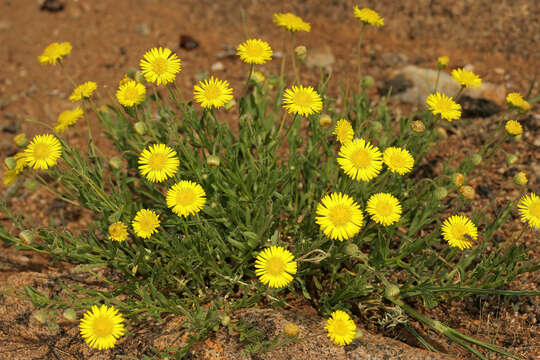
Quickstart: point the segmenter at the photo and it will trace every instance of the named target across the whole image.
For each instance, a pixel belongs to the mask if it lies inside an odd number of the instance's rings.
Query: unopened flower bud
[[[297,325],[293,323],[289,322],[285,324],[283,328],[283,332],[287,335],[291,337],[294,337],[298,335],[299,331],[299,329]]]
[[[146,81],[144,76],[141,71],[137,71],[134,76],[134,80],[139,83],[144,84]]]
[[[19,238],[27,245],[32,243],[34,239],[34,237],[32,231],[25,229],[27,230],[22,230],[19,234]]]
[[[481,164],[483,159],[482,160],[482,156],[480,154],[476,153],[471,157],[471,161],[473,165],[477,166]]]
[[[354,338],[357,339],[361,338],[363,337],[363,333],[361,329],[357,328],[355,334]]]
[[[220,164],[220,158],[216,155],[211,155],[209,156],[208,156],[206,161],[209,166],[214,167],[218,167]]]
[[[381,131],[383,129],[383,125],[379,122],[378,121],[374,121],[370,123],[373,130],[377,133]]]
[[[441,56],[436,60],[438,61],[438,65],[439,69],[443,69],[449,64],[449,60],[450,60],[448,56]]]
[[[374,81],[373,77],[368,75],[369,76],[365,76],[362,80],[362,87],[365,88],[369,88],[373,86],[374,82]]]
[[[349,256],[354,257],[352,256],[357,256],[359,252],[359,249],[357,245],[353,243],[349,243],[345,248],[345,253]]]
[[[258,71],[254,71],[251,75],[251,80],[258,84],[263,84],[266,79],[264,75],[260,72]]]
[[[444,187],[437,187],[434,192],[434,195],[437,200],[441,200],[445,198],[448,194],[448,190]]]
[[[8,169],[11,170],[15,169],[17,161],[12,157],[9,157],[5,158],[4,162]]]
[[[134,80],[135,78],[135,76],[138,71],[138,69],[133,67],[127,69],[125,77],[127,77]]]
[[[426,128],[423,122],[419,120],[416,120],[411,123],[411,127],[413,131],[418,133],[422,133],[424,132]]]
[[[517,162],[518,158],[516,155],[512,154],[507,154],[506,157],[506,162],[508,166],[512,165]]]
[[[23,184],[23,186],[27,189],[31,191],[34,191],[38,186],[38,185],[37,181],[32,178],[27,178]]]
[[[77,315],[74,309],[70,308],[66,309],[65,309],[62,315],[63,315],[63,317],[69,321],[73,322],[77,321]]]
[[[25,133],[20,133],[15,136],[14,136],[13,140],[16,146],[21,147],[26,147],[28,143],[28,141]]]
[[[393,284],[391,284],[387,286],[385,290],[385,296],[388,297],[393,298],[399,295],[400,294],[400,290],[399,287]]]
[[[513,180],[516,185],[523,186],[527,185],[528,181],[526,174],[524,171],[518,173],[514,176]]]
[[[305,46],[301,45],[299,46],[297,46],[294,50],[296,57],[299,62],[303,62],[306,59],[307,55],[307,49]]]
[[[122,168],[123,163],[121,158],[116,156],[109,159],[109,166],[114,169],[117,170]]]
[[[144,122],[138,121],[140,122],[135,123],[134,126],[136,133],[142,136],[143,135],[146,133],[146,126]]]
[[[460,187],[460,189],[459,190],[463,197],[469,200],[473,200],[475,197],[475,191],[473,187],[468,185],[467,185]]]
[[[332,122],[332,121],[331,117],[327,114],[322,114],[319,119],[319,125],[324,128],[327,128],[331,126]]]
[[[463,174],[461,173],[455,173],[453,177],[453,181],[455,185],[455,186],[460,187],[464,184],[465,180],[465,178]]]
[[[34,319],[38,321],[39,323],[44,324],[47,322],[48,318],[48,314],[44,311],[39,311],[33,314]]]
[[[228,111],[232,110],[236,105],[236,103],[235,99],[232,99],[224,105],[225,110]]]
[[[440,127],[437,127],[435,130],[437,137],[440,140],[444,140],[448,138],[447,132],[444,128]]]
[[[221,318],[221,324],[224,326],[230,325],[229,324],[231,320],[231,318],[227,315],[226,315]]]

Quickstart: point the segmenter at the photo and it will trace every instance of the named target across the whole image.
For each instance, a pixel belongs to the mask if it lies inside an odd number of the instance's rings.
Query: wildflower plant
[[[5,182],[13,183],[23,176],[38,182],[64,200],[93,213],[91,225],[77,233],[58,227],[33,228],[24,214],[16,214],[2,201],[2,211],[10,216],[20,234],[0,227],[0,239],[21,249],[37,251],[58,260],[80,265],[90,278],[98,276],[91,268],[98,266],[109,268],[101,289],[72,286],[65,298],[50,299],[33,288],[26,293],[36,306],[53,309],[74,308],[81,314],[80,331],[88,346],[107,349],[132,326],[151,319],[160,322],[166,313],[187,316],[181,327],[192,330],[187,346],[170,350],[185,355],[191,344],[223,325],[219,313],[268,301],[271,306],[285,305],[287,295],[308,299],[327,320],[328,337],[339,346],[352,342],[356,332],[355,318],[367,303],[382,313],[398,306],[400,315],[419,320],[482,357],[470,344],[511,356],[505,349],[473,339],[413,309],[404,299],[419,298],[428,309],[439,303],[474,294],[535,295],[539,292],[501,290],[519,274],[539,270],[538,259],[530,259],[526,248],[517,241],[527,231],[538,231],[540,198],[532,192],[503,205],[493,216],[478,207],[463,215],[454,193],[469,180],[475,165],[467,158],[454,170],[446,161],[441,174],[423,178],[416,168],[438,143],[437,130],[444,118],[458,126],[462,108],[451,98],[436,91],[428,97],[425,111],[396,118],[384,99],[374,105],[360,82],[355,92],[343,93],[339,110],[329,86],[329,77],[323,73],[319,84],[301,85],[296,67],[293,82],[284,71],[254,80],[251,68],[245,91],[234,91],[226,79],[207,78],[194,85],[192,99],[185,99],[175,84],[182,62],[170,49],[155,48],[145,53],[139,64],[142,77],[124,80],[115,93],[119,103],[98,104],[97,84],[90,81],[76,88],[69,100],[81,102],[82,113],[95,115],[114,148],[105,155],[92,141],[90,130],[87,150],[75,147],[64,133],[37,135],[16,158],[6,162]],[[271,60],[270,43],[249,39],[237,52],[251,65]],[[493,236],[518,210],[525,229],[502,245]],[[274,14],[274,21],[291,32],[312,30],[309,24],[293,14]],[[507,138],[503,119],[496,139],[477,151],[481,161],[487,161]],[[222,109],[236,97],[239,104],[235,127],[222,119]],[[362,22],[380,26],[384,23],[377,13],[353,9]],[[509,95],[510,111],[519,116],[526,100]],[[47,53],[47,63],[66,54],[66,49]],[[477,79],[461,73],[461,80],[475,87]],[[88,127],[82,123],[69,120],[69,127]],[[463,173],[460,184],[452,182],[455,173]],[[428,344],[419,334],[415,334],[423,344]],[[248,49],[256,45],[257,55]]]

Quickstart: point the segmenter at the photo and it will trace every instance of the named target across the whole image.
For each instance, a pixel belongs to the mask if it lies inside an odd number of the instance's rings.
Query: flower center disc
[[[153,170],[155,171],[164,169],[166,165],[168,159],[167,155],[163,154],[153,154],[150,158],[148,162],[149,167]]]
[[[134,101],[138,99],[139,95],[139,94],[136,88],[134,87],[128,87],[125,91],[125,98],[129,100]]]
[[[267,272],[272,276],[277,276],[282,275],[285,270],[286,263],[280,258],[278,257],[272,257],[267,260]]]
[[[205,95],[207,99],[212,100],[216,99],[221,96],[221,91],[219,87],[214,85],[210,85],[206,87],[205,91]]]
[[[181,206],[187,206],[193,204],[195,200],[195,196],[194,192],[190,189],[181,189],[183,190],[179,190],[176,196],[176,203]]]
[[[333,324],[333,328],[334,332],[337,336],[345,336],[347,333],[347,325],[345,321],[341,319],[337,319],[339,320],[334,320]]]
[[[376,212],[381,216],[382,216],[386,217],[391,215],[392,213],[393,207],[388,202],[384,201],[380,202],[378,202],[376,206]]]
[[[43,143],[39,143],[34,146],[34,149],[33,154],[36,160],[45,160],[49,157],[50,153],[50,149],[49,145]]]
[[[114,325],[112,321],[107,317],[103,316],[99,316],[94,320],[93,327],[94,332],[97,337],[106,337],[111,335],[113,330]]]
[[[356,168],[366,168],[370,165],[371,161],[371,157],[368,151],[361,149],[359,149],[354,152],[351,157],[352,162]]]
[[[391,165],[395,167],[402,167],[405,162],[405,158],[399,154],[395,154],[391,156],[390,161]]]
[[[294,99],[294,103],[298,106],[303,107],[308,107],[312,105],[312,98],[310,94],[305,92],[300,92],[295,95]]]
[[[258,57],[263,55],[263,49],[261,46],[257,45],[251,45],[247,47],[246,48],[246,52],[249,57]]]
[[[463,225],[461,224],[458,224],[454,225],[451,231],[452,235],[457,239],[461,240],[462,241],[468,241],[468,239],[464,236],[469,233],[468,232],[467,228]]]
[[[163,58],[157,58],[153,60],[152,65],[152,69],[156,74],[161,75],[167,72],[168,68],[168,63],[167,59]]]
[[[350,209],[346,207],[341,205],[337,205],[331,209],[329,216],[332,223],[336,226],[343,226],[350,222],[352,215]]]
[[[540,218],[540,201],[538,201],[532,203],[529,208],[529,211],[532,217]]]

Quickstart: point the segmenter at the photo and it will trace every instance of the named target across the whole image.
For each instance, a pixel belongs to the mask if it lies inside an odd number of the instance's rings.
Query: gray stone
[[[221,62],[217,62],[211,65],[211,70],[212,72],[223,71],[225,70],[225,67],[223,63]]]

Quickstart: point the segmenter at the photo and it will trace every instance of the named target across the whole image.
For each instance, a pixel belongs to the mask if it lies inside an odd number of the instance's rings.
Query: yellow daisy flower
[[[482,83],[482,79],[477,75],[470,71],[465,70],[460,68],[461,69],[455,69],[451,72],[451,76],[464,87],[468,88],[472,86],[480,89]]]
[[[366,8],[359,9],[358,6],[354,6],[354,16],[362,21],[363,23],[379,27],[384,26],[384,18],[380,17],[378,13],[372,9]]]
[[[520,109],[524,111],[526,111],[530,110],[531,106],[518,92],[512,92],[514,93],[509,93],[506,98],[507,102],[511,105]]]
[[[386,193],[376,193],[370,197],[367,203],[366,211],[370,214],[372,219],[376,222],[384,226],[388,226],[393,224],[399,221],[402,213],[402,208],[399,200],[390,194]]]
[[[279,26],[284,27],[291,32],[300,31],[310,32],[311,27],[310,23],[303,21],[303,19],[291,13],[275,13],[273,17],[274,23]]]
[[[538,229],[540,228],[540,199],[535,193],[531,193],[531,194],[523,196],[520,200],[518,207],[521,218],[522,221],[526,223],[528,222],[529,226],[534,227]]]
[[[45,48],[42,54],[38,58],[40,64],[47,64],[56,65],[57,61],[61,61],[62,57],[70,53],[72,49],[72,45],[68,42],[64,42],[60,43],[56,42],[53,42]]]
[[[346,312],[339,310],[337,310],[332,313],[330,318],[327,321],[325,328],[328,332],[328,336],[334,343],[338,345],[343,346],[352,342],[356,334],[356,326],[354,322]]]
[[[367,182],[376,177],[382,169],[382,155],[379,149],[364,139],[360,138],[361,139],[354,139],[342,146],[339,152],[337,161],[348,176],[355,180]]]
[[[411,171],[414,164],[414,159],[408,150],[396,147],[389,147],[384,151],[383,156],[383,161],[388,167],[391,172],[395,172],[401,175],[403,175]]]
[[[506,122],[505,127],[506,131],[511,135],[519,135],[523,133],[523,129],[521,124],[517,121],[515,120],[510,120]]]
[[[171,208],[173,212],[180,216],[188,217],[188,215],[197,213],[202,209],[206,201],[206,195],[202,187],[198,184],[194,182],[184,180],[177,183],[168,190],[166,197],[167,206]]]
[[[142,209],[137,212],[132,222],[132,226],[136,235],[143,238],[150,238],[152,234],[157,233],[158,229],[160,225],[159,216],[152,210],[146,209]]]
[[[133,80],[129,80],[120,85],[116,93],[116,96],[120,104],[124,106],[129,107],[140,104],[144,100],[146,92],[146,89],[144,85]]]
[[[176,151],[169,147],[163,144],[155,144],[150,146],[142,152],[138,159],[139,169],[142,175],[152,182],[162,182],[173,176],[176,172],[179,166],[179,160]]]
[[[199,81],[199,85],[194,85],[194,98],[202,107],[207,108],[215,107],[216,108],[222,107],[233,99],[232,91],[227,80],[220,80],[211,76],[209,80]]]
[[[74,90],[72,94],[70,95],[69,100],[73,102],[79,101],[83,99],[90,98],[95,90],[97,89],[97,83],[96,83],[92,81],[88,81],[80,85],[76,88]]]
[[[237,47],[237,54],[241,60],[247,63],[254,64],[263,64],[270,60],[271,60],[273,53],[270,45],[266,42],[259,39],[249,39]]]
[[[100,307],[94,305],[90,310],[86,312],[81,320],[79,326],[81,335],[85,341],[91,348],[95,348],[99,350],[109,349],[114,347],[118,338],[125,334],[124,319],[122,315],[114,306],[108,307],[105,304]]]
[[[140,62],[142,73],[146,80],[153,83],[156,83],[157,85],[166,84],[174,81],[177,73],[181,71],[181,61],[177,56],[177,55],[167,48],[153,48],[146,52]]]
[[[283,107],[291,114],[298,114],[302,116],[307,116],[322,111],[322,100],[320,96],[312,86],[305,87],[301,86],[292,86],[292,88],[286,89],[283,95]]]
[[[440,114],[441,118],[448,120],[450,122],[459,119],[461,115],[461,105],[456,103],[452,98],[438,92],[434,93],[436,94],[431,94],[427,97],[426,102],[430,110],[435,115]]]
[[[59,133],[63,133],[69,126],[76,124],[78,120],[82,117],[84,113],[81,107],[79,106],[71,110],[67,110],[62,112],[58,117],[56,126],[54,127],[54,131]]]
[[[363,215],[359,206],[352,198],[345,194],[337,193],[333,193],[325,196],[317,206],[316,215],[317,213],[316,222],[321,228],[325,235],[332,239],[341,241],[354,237],[360,230],[363,224]]]
[[[125,240],[126,240],[127,236],[128,236],[127,227],[124,223],[119,221],[110,225],[108,229],[109,237],[110,240],[121,242]]]
[[[62,152],[62,147],[60,142],[53,134],[47,134],[43,135],[36,135],[24,151],[24,157],[27,165],[35,169],[46,169],[51,166],[55,165]]]
[[[477,239],[478,235],[476,226],[471,220],[463,216],[454,215],[444,221],[441,228],[444,239],[448,242],[450,246],[457,247],[462,250],[471,247],[473,241]]]
[[[294,260],[292,253],[280,246],[272,246],[260,252],[255,261],[255,272],[261,282],[266,285],[273,288],[280,288],[289,284],[293,278],[291,274],[296,274],[297,270],[297,264]]]
[[[336,126],[333,132],[333,134],[335,134],[337,139],[341,144],[345,144],[353,140],[354,135],[354,131],[350,122],[344,119],[341,119],[337,121]]]
[[[441,56],[437,58],[438,64],[441,68],[445,68],[448,65],[450,60],[448,56]]]

